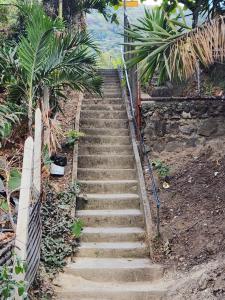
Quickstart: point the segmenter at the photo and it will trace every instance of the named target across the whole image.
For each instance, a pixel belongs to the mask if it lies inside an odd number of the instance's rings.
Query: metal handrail
[[[126,82],[128,90],[129,95],[128,100],[129,98],[129,105],[132,117],[132,121],[135,129],[136,136],[140,137],[140,147],[138,147],[139,151],[140,152],[141,151],[142,153],[139,153],[141,157],[145,157],[145,158],[147,162],[148,171],[152,182],[152,190],[153,196],[157,206],[157,234],[159,237],[160,233],[160,214],[159,212],[161,204],[160,199],[158,194],[158,190],[155,179],[154,177],[152,164],[147,153],[143,135],[140,129],[137,124],[137,122],[135,116],[135,112],[133,104],[134,100],[131,89],[128,75],[127,68],[124,56],[123,48],[121,46],[121,51],[122,57],[123,67],[125,74]],[[123,74],[121,73],[121,74],[123,78]],[[143,165],[143,160],[142,163]]]

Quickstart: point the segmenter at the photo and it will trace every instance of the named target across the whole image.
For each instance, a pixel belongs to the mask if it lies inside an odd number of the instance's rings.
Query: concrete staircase
[[[87,95],[83,101],[81,113],[80,130],[86,134],[80,141],[79,146],[78,169],[78,179],[81,184],[82,192],[87,194],[88,202],[84,210],[77,211],[77,216],[84,221],[85,225],[81,239],[79,251],[74,263],[70,263],[66,268],[64,273],[58,277],[59,286],[57,290],[58,299],[80,299],[135,300],[162,299],[165,290],[158,280],[162,278],[163,270],[160,265],[153,264],[149,258],[149,251],[145,241],[144,217],[140,207],[140,200],[138,192],[138,183],[132,146],[129,134],[127,112],[121,96],[121,90],[117,72],[113,70],[103,70],[102,74],[104,79],[104,99]]]

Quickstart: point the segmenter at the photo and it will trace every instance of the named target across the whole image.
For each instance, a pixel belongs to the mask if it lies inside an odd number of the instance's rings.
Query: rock
[[[209,118],[211,119],[207,119],[202,121],[198,130],[198,133],[199,135],[208,137],[215,133],[216,133],[218,126],[218,125],[215,119],[213,118]]]
[[[182,126],[179,128],[181,133],[185,134],[186,135],[190,135],[195,131],[195,127],[191,125],[190,126],[188,125],[184,126]]]
[[[186,113],[184,110],[182,113],[182,117],[185,119],[191,119],[191,113],[190,112]]]

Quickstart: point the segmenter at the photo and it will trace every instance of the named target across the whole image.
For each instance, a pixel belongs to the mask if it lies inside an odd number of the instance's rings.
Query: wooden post
[[[32,137],[28,137],[25,142],[24,151],[22,173],[19,202],[16,233],[15,244],[15,252],[22,262],[26,262],[27,256],[28,229],[29,223],[29,213],[31,198],[32,171],[33,167],[33,153],[34,145]],[[24,280],[26,274],[20,274],[15,276],[17,280]],[[19,296],[16,296],[16,299],[20,299]]]
[[[40,195],[41,191],[41,159],[42,139],[42,116],[41,111],[38,107],[35,112],[35,127],[34,146],[34,154],[33,173],[33,184],[37,191],[39,195],[38,196]]]
[[[50,107],[49,104],[49,89],[46,85],[44,88],[43,106],[43,111],[44,117],[46,121],[47,123],[48,121],[48,119],[49,115],[48,117]],[[47,124],[44,124],[45,127],[44,128],[43,145],[49,144],[49,140],[50,136],[49,127],[48,129]]]

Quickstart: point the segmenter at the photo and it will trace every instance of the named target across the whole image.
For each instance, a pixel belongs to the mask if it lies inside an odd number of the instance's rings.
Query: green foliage
[[[111,23],[116,22],[114,23],[118,23],[117,15],[116,14],[111,8],[117,9],[120,2],[120,0],[76,0],[75,4],[74,2],[76,12],[89,13],[93,10],[97,10],[99,12],[98,13],[102,14],[107,21],[111,21]]]
[[[44,264],[47,273],[51,273],[54,274],[63,269],[66,264],[65,258],[71,255],[75,250],[77,243],[75,236],[72,234],[71,230],[75,222],[71,212],[75,209],[76,201],[76,197],[79,193],[80,188],[78,184],[76,184],[65,191],[57,194],[49,185],[46,189],[46,199],[44,202],[42,210],[42,223],[43,229],[42,233],[41,256],[41,260]]]
[[[8,212],[9,209],[8,206],[7,200],[3,197],[0,196],[0,209],[1,209],[6,212]]]
[[[158,80],[158,84],[161,84],[169,79],[174,79],[175,75],[179,74],[180,62],[175,60],[176,73],[172,71],[169,59],[171,55],[170,48],[173,42],[183,34],[184,30],[190,29],[185,22],[178,21],[182,14],[178,13],[175,17],[168,16],[164,10],[158,7],[156,7],[150,11],[146,9],[144,18],[139,19],[139,25],[133,25],[131,29],[126,29],[126,35],[134,41],[128,44],[132,46],[134,50],[130,51],[134,56],[128,61],[128,66],[132,66],[140,63],[141,75],[142,82],[147,82],[151,80],[156,71],[159,75]]]
[[[4,300],[12,299],[12,298],[17,291],[19,295],[23,300],[28,299],[26,289],[26,283],[25,281],[17,280],[13,278],[14,273],[17,275],[25,273],[26,269],[26,265],[22,263],[18,257],[16,259],[16,263],[14,269],[12,267],[6,266],[0,267],[0,283],[1,281],[0,287],[0,291],[1,299]]]
[[[170,171],[169,167],[160,160],[156,160],[152,162],[152,164],[154,168],[157,172],[160,178],[165,179],[168,175],[169,177]]]
[[[44,86],[48,87],[50,92],[50,102],[51,108],[55,107],[59,97],[64,97],[64,88],[70,86],[72,89],[93,91],[100,94],[102,81],[95,68],[97,55],[96,52],[97,48],[89,34],[85,32],[78,32],[73,35],[65,30],[63,21],[56,19],[52,19],[46,15],[42,7],[37,4],[21,4],[19,7],[25,20],[25,29],[18,42],[3,44],[0,48],[0,69],[2,85],[6,86],[8,94],[8,100],[12,101],[21,105],[26,108],[28,103],[28,114],[31,126],[33,112],[32,108],[43,96]]]
[[[44,145],[42,152],[42,160],[44,165],[47,166],[48,166],[53,162],[50,157],[49,152],[48,145],[46,145],[48,144]]]
[[[7,104],[1,104],[0,107],[0,148],[1,146],[1,141],[2,143],[5,139],[9,138],[12,132],[13,125],[19,123],[20,119],[19,119],[22,114],[20,111],[20,108],[11,105],[6,103]]]
[[[83,136],[84,136],[84,133],[76,131],[77,130],[69,130],[69,131],[65,133],[66,137],[67,137],[66,144],[69,146],[74,145],[75,142],[79,140],[78,139]]]
[[[79,238],[80,237],[84,226],[84,222],[80,219],[79,218],[75,220],[71,227],[71,230],[73,234],[76,238]]]
[[[8,184],[8,188],[10,192],[16,191],[19,190],[21,183],[21,173],[18,169],[14,168],[12,168],[9,173]]]

